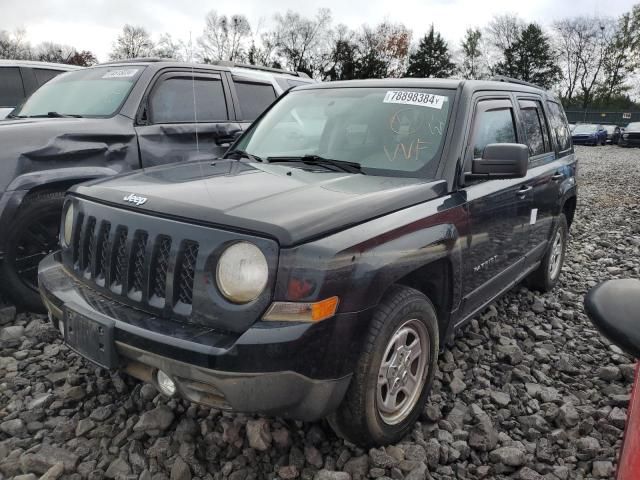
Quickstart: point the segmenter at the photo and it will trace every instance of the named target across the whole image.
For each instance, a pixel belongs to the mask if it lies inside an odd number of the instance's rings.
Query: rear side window
[[[0,67],[0,107],[14,107],[21,103],[24,100],[25,94],[21,75],[18,67]]]
[[[478,112],[475,118],[473,140],[473,152],[474,158],[481,158],[485,147],[490,144],[499,143],[516,143],[517,139],[512,108],[507,108],[483,109],[483,102],[479,102],[478,107]]]
[[[241,112],[241,119],[251,121],[255,120],[276,98],[276,94],[274,88],[269,84],[257,83],[239,80],[234,78],[235,87],[238,95]]]
[[[548,101],[547,103],[550,115],[549,119],[552,133],[552,135],[557,143],[559,151],[563,151],[569,149],[571,146],[571,136],[564,113],[560,105],[555,102]]]
[[[195,123],[223,121],[228,120],[228,115],[222,81],[218,78],[203,78],[171,77],[161,81],[153,92],[150,99],[150,118],[152,123]]]
[[[524,128],[530,156],[536,156],[552,150],[547,134],[546,122],[542,110],[541,104],[536,101],[519,101],[522,121]]]
[[[41,69],[35,68],[37,69],[33,69],[34,74],[36,78],[37,85],[40,86],[46,83],[50,80],[63,72],[58,70],[45,69]]]

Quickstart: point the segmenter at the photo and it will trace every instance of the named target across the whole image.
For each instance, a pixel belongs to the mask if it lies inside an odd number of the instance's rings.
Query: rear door
[[[529,217],[530,230],[527,247],[527,254],[530,261],[534,262],[540,259],[544,253],[546,245],[552,227],[559,194],[559,166],[556,162],[556,151],[551,139],[550,132],[541,97],[528,95],[517,95],[519,114],[523,132],[523,137],[521,143],[527,144],[529,151],[529,168],[527,176],[529,183],[533,188],[533,206]]]
[[[4,118],[10,111],[25,100],[25,89],[21,73],[19,67],[4,67],[0,67],[0,118]]]
[[[184,70],[163,73],[156,79],[145,98],[137,120],[137,131],[142,168],[168,163],[200,159],[217,158],[225,152],[237,132],[241,129],[239,124],[229,119],[234,117],[229,87],[225,78],[221,73]]]
[[[528,240],[530,211],[533,202],[532,189],[524,179],[476,180],[462,188],[467,198],[470,222],[470,234],[468,238],[466,259],[463,266],[463,276],[464,315],[474,312],[506,288],[522,273]],[[518,143],[520,136],[518,132],[516,110],[509,94],[499,94],[494,97],[481,97],[476,100],[472,123],[465,150],[465,171],[470,171],[472,158],[481,158],[485,146],[494,143]]]
[[[242,123],[245,128],[266,110],[277,98],[277,94],[273,86],[270,82],[262,81],[234,74],[233,73],[232,78],[233,92],[236,98],[237,110],[237,119]]]

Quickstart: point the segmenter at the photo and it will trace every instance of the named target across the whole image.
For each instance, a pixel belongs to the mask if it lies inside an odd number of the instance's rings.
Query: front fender
[[[6,232],[19,209],[24,199],[33,188],[44,189],[51,185],[51,190],[59,189],[64,190],[71,185],[102,177],[116,175],[119,171],[105,167],[73,167],[48,170],[26,173],[18,176],[8,185],[7,189],[0,197],[0,232]],[[5,235],[0,235],[0,262],[3,258],[5,250]]]
[[[365,310],[377,305],[388,288],[400,279],[424,266],[441,259],[447,259],[450,265],[454,285],[459,285],[461,268],[461,240],[468,230],[468,218],[462,196],[455,194],[430,201],[378,218],[321,239],[296,247],[281,251],[275,299],[283,301],[312,301],[335,296],[340,298],[339,312],[355,312]],[[454,287],[451,305],[454,309],[460,301],[460,290]]]

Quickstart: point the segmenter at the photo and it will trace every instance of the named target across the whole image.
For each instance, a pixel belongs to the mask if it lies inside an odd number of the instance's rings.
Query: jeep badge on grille
[[[125,196],[123,200],[128,202],[133,203],[137,206],[140,206],[147,202],[147,198],[145,197],[138,196],[132,193],[127,196]]]

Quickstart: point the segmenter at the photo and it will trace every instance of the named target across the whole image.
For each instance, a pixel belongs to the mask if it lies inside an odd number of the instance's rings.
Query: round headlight
[[[237,303],[247,303],[257,298],[262,292],[266,286],[268,278],[268,266],[265,256],[257,246],[247,242],[238,242],[228,247],[222,254],[218,262],[216,276],[217,284],[222,294],[231,301]]]
[[[62,239],[63,245],[67,246],[71,244],[72,240],[73,223],[74,217],[74,213],[73,204],[69,203],[68,207],[66,209],[64,218]]]

